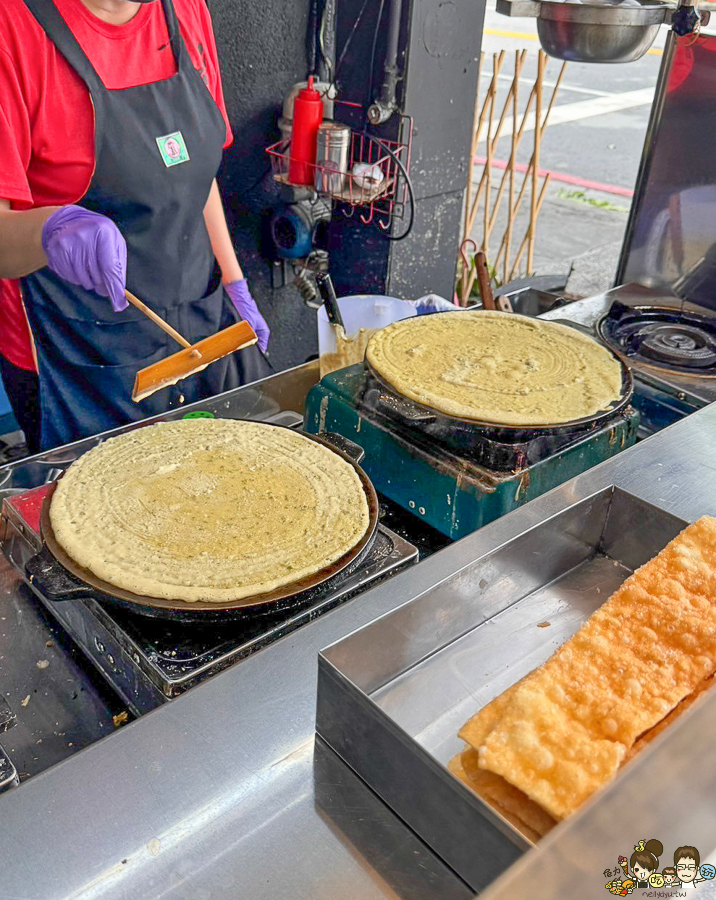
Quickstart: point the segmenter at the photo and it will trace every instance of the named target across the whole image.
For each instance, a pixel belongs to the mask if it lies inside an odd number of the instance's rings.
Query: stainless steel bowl
[[[581,62],[608,63],[621,63],[633,61],[644,55],[656,38],[660,25],[670,21],[675,5],[654,0],[589,0],[585,2],[545,0],[497,0],[497,11],[510,16],[529,16],[537,19],[537,30],[542,47],[549,55],[559,59]]]

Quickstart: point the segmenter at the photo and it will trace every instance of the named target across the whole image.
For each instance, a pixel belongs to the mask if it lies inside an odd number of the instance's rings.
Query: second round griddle
[[[620,357],[609,348],[605,349],[619,364],[622,378],[620,396],[609,404],[606,409],[585,417],[552,425],[509,425],[485,420],[454,416],[407,397],[380,375],[379,375],[366,358],[365,365],[367,375],[366,392],[377,389],[384,394],[383,405],[392,405],[394,412],[408,423],[420,426],[421,422],[441,426],[447,431],[463,431],[467,428],[475,431],[488,433],[493,438],[511,440],[520,435],[557,434],[589,429],[615,416],[628,406],[633,392],[633,378],[629,368]]]
[[[41,513],[41,534],[44,546],[43,551],[28,564],[28,571],[38,589],[50,599],[59,602],[73,598],[72,581],[77,582],[74,597],[100,594],[95,599],[104,600],[142,615],[203,623],[278,612],[284,609],[292,609],[310,603],[311,597],[318,589],[329,589],[331,580],[355,570],[369,552],[375,539],[379,509],[378,499],[372,483],[361,467],[347,454],[333,445],[330,441],[304,433],[304,437],[326,446],[354,468],[364,489],[369,511],[369,525],[364,535],[357,544],[332,564],[311,575],[271,591],[229,602],[190,602],[138,595],[115,586],[101,579],[74,561],[61,546],[55,536],[50,517],[50,505],[56,485],[52,486],[43,503]],[[51,571],[53,562],[72,577],[59,593],[53,590],[52,583],[64,574]]]
[[[630,370],[618,354],[598,340],[587,330],[569,321],[556,320],[545,324],[569,328],[587,338],[588,342],[610,356],[619,366],[621,377],[619,396],[615,398],[601,410],[585,416],[561,422],[538,424],[511,424],[499,421],[498,417],[490,419],[456,415],[407,396],[384,375],[373,366],[366,353],[365,364],[367,375],[365,392],[381,390],[396,416],[417,427],[430,423],[432,432],[463,434],[470,429],[498,440],[513,441],[518,436],[525,438],[536,435],[572,433],[592,428],[612,418],[629,404],[633,389],[633,380]],[[493,322],[504,319],[508,323],[513,317],[508,313],[487,313]],[[439,313],[438,316],[449,316],[456,323],[461,315],[470,315],[470,312]],[[531,317],[518,316],[517,318],[527,319]]]

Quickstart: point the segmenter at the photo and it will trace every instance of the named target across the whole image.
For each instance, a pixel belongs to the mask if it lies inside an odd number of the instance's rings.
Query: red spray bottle
[[[308,87],[301,89],[294,102],[288,181],[293,184],[310,185],[314,183],[314,168],[316,161],[317,133],[323,118],[323,102],[321,96],[313,87],[314,79],[312,75],[308,79]]]

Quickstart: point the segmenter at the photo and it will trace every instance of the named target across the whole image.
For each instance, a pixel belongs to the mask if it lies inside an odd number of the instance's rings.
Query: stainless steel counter
[[[314,745],[317,652],[346,634],[446,580],[525,528],[606,486],[617,485],[685,519],[716,513],[716,476],[712,450],[716,434],[716,405],[707,408],[486,527],[222,673],[187,694],[132,723],[0,797],[0,897],[9,900],[116,900],[215,900],[233,897],[345,900],[395,897],[450,900],[469,896],[467,888],[325,749]],[[565,858],[554,849],[585,819],[582,815],[558,830],[538,849],[530,852],[503,877],[519,877],[522,890],[536,870],[543,879],[552,871],[539,861]],[[651,834],[633,834],[634,814],[621,836],[622,818],[610,819],[611,835],[625,846]],[[683,819],[678,783],[670,781],[674,811]],[[595,880],[595,891],[570,891],[571,897],[603,896],[604,885]],[[519,890],[502,889],[500,898],[528,896]],[[674,778],[687,779],[689,766],[683,761]],[[4,607],[12,603],[11,586],[1,601]]]
[[[0,739],[22,782],[68,758],[111,732],[129,715],[124,704],[86,660],[61,627],[44,612],[30,591],[24,587],[18,574],[0,553],[0,697],[8,703],[17,723]],[[156,418],[172,420],[198,408],[224,417],[261,419],[288,424],[301,417],[307,391],[318,381],[318,363],[313,362],[196,404],[185,406]],[[51,481],[76,458],[114,432],[108,432],[47,453],[0,467],[0,499]],[[0,791],[4,783],[3,769],[0,764]],[[0,524],[0,541],[4,535],[5,528],[3,520]]]

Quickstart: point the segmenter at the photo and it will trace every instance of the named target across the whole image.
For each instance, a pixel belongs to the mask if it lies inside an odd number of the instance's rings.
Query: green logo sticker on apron
[[[155,139],[165,166],[170,167],[190,160],[183,136],[180,131],[178,131]]]

